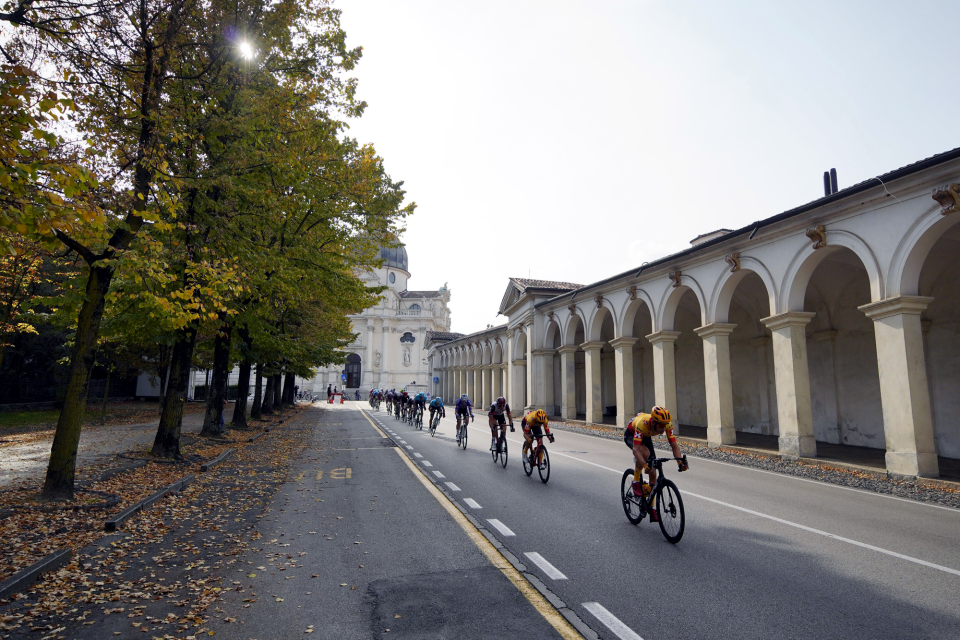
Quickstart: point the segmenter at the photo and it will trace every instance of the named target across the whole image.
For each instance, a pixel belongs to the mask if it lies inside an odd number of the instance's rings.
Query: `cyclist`
[[[423,413],[427,403],[427,399],[425,391],[420,391],[415,395],[413,399],[413,403],[415,410],[419,412],[422,418]]]
[[[434,416],[435,413],[439,412],[441,418],[445,418],[445,409],[442,397],[436,396],[430,401],[429,406],[430,420],[429,424],[432,425]]]
[[[387,390],[385,394],[385,400],[387,405],[388,415],[392,414],[394,399],[393,390]]]
[[[554,436],[550,431],[546,414],[544,410],[539,410],[526,414],[522,419],[521,424],[525,441],[522,452],[524,461],[526,460],[532,445],[533,437],[543,435],[540,429],[544,430],[546,435],[552,444],[555,440]]]
[[[471,422],[474,418],[472,408],[472,404],[467,394],[462,394],[455,405],[455,413],[457,421],[457,441],[459,444],[461,437],[461,417],[464,430],[467,426],[467,415],[469,415]]]
[[[492,404],[488,413],[488,418],[492,436],[490,451],[498,451],[498,427],[503,431],[505,437],[505,428],[506,420],[509,419],[509,424],[511,431],[515,431],[511,411],[504,397],[501,396]],[[507,415],[505,420],[504,414]]]
[[[635,495],[647,496],[657,480],[657,472],[655,468],[648,466],[647,462],[654,452],[652,437],[666,433],[668,440],[675,458],[683,458],[679,445],[673,432],[670,413],[666,408],[654,405],[649,414],[639,413],[627,427],[624,434],[624,442],[631,449],[636,462],[634,478],[632,487]],[[649,485],[642,482],[642,470],[647,470],[649,477]],[[688,467],[686,462],[678,460],[679,472],[685,471]],[[651,521],[657,521],[657,515],[655,510],[651,510]]]
[[[402,388],[400,394],[400,399],[402,419],[406,420],[409,417],[408,410],[411,400],[409,395],[405,388]]]

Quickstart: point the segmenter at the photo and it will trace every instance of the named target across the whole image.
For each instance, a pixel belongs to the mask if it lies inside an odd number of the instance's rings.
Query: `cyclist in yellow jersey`
[[[541,427],[552,444],[554,441],[554,437],[550,432],[546,413],[542,410],[538,410],[527,414],[522,418],[521,424],[525,441],[522,452],[524,460],[528,456],[531,448],[533,437],[541,435]]]
[[[648,469],[647,461],[653,454],[654,449],[652,437],[666,433],[668,441],[676,458],[682,458],[682,453],[673,432],[670,413],[667,409],[659,406],[654,406],[649,414],[639,413],[627,427],[624,434],[625,444],[630,447],[636,462],[633,486],[633,490],[636,495],[648,495],[652,486],[655,486],[657,479],[657,471],[652,467]],[[642,483],[642,473],[645,468],[648,472],[649,478],[649,485]],[[688,468],[687,464],[678,460],[679,471],[682,472]],[[656,510],[651,512],[651,520],[656,521]]]

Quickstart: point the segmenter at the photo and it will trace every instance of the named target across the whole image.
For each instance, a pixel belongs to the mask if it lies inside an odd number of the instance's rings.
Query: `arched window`
[[[410,343],[410,344],[414,343],[416,339],[411,332],[405,332],[400,339],[400,343]]]
[[[420,313],[421,309],[420,305],[416,304],[412,304],[410,307],[410,311],[416,314]]]
[[[357,354],[353,353],[347,356],[345,369],[347,378],[345,386],[347,388],[359,388],[361,383],[361,357]]]

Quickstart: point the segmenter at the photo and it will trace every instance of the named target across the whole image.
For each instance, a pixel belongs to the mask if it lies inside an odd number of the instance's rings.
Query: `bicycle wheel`
[[[677,544],[683,535],[685,523],[684,509],[679,490],[673,482],[667,479],[662,479],[656,495],[656,506],[661,532],[670,543]]]
[[[504,436],[502,439],[500,458],[500,461],[503,468],[506,468],[508,459],[508,446],[506,437]]]
[[[550,473],[550,465],[548,452],[546,447],[542,444],[538,447],[539,451],[539,458],[538,471],[541,481],[546,484],[549,479]]]
[[[495,447],[491,452],[492,458],[495,464],[498,460],[499,456],[499,450]]]
[[[641,498],[635,496],[632,490],[632,485],[635,469],[629,468],[623,472],[621,487],[621,499],[624,510],[627,517],[630,522],[635,525],[639,523],[643,518],[645,514],[641,502]]]
[[[523,465],[524,471],[527,476],[531,476],[533,469],[533,465],[532,461],[536,453],[536,446],[534,442],[531,447],[527,456],[523,458]]]
[[[461,429],[461,445],[464,451],[467,447],[468,432],[468,428],[466,424],[464,424]]]

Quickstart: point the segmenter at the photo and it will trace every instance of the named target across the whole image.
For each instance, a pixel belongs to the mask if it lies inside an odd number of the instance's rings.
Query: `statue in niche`
[[[405,348],[403,352],[403,364],[406,366],[410,366],[411,362],[411,353],[409,348]]]
[[[375,351],[375,367],[380,367],[381,361],[381,353],[379,350]]]

